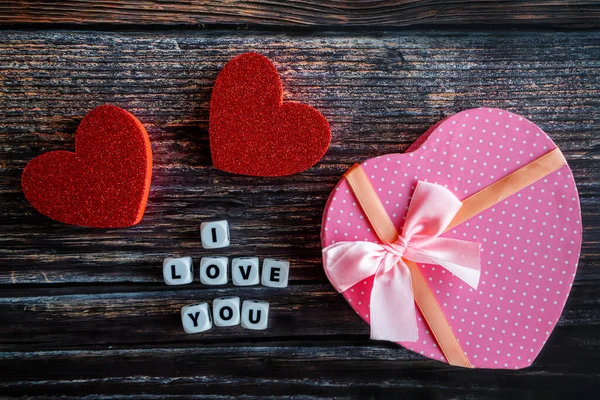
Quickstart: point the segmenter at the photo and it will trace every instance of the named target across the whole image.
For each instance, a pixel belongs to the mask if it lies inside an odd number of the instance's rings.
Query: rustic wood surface
[[[540,27],[596,28],[600,26],[600,3],[595,0],[490,0],[484,1],[462,0],[455,1],[439,0],[416,1],[410,0],[237,0],[222,1],[178,0],[167,1],[145,0],[74,0],[70,1],[4,0],[0,5],[0,25],[31,24],[51,26],[58,24],[88,25],[95,24],[109,25],[182,26],[205,26],[215,24],[267,25],[280,26],[337,26],[341,27],[368,26],[463,26],[492,25],[521,27],[525,24]]]
[[[0,34],[0,390],[0,397],[27,396],[43,398],[85,397],[107,399],[136,398],[257,398],[286,396],[290,398],[542,398],[596,398],[600,387],[600,258],[598,242],[600,238],[600,32],[345,31],[210,30],[150,31],[3,30]],[[328,283],[321,267],[319,236],[321,215],[329,192],[350,164],[376,155],[403,151],[423,132],[442,117],[475,106],[501,107],[524,115],[542,127],[563,150],[575,175],[582,202],[584,240],[579,270],[562,318],[533,367],[519,371],[460,370],[422,357],[393,344],[368,341],[368,328]],[[140,118],[150,133],[155,162],[148,209],[141,224],[129,229],[96,230],[62,225],[43,217],[28,205],[20,189],[20,173],[28,161],[45,151],[74,148],[74,131],[87,110],[107,102],[126,108]],[[231,57],[251,49],[271,57],[282,77],[286,99],[305,102],[322,111],[332,125],[333,145],[318,165],[298,175],[278,178],[252,178],[227,174],[211,167],[207,130],[210,93],[216,74]],[[171,288],[162,282],[161,259],[172,254],[191,255],[196,260],[208,254],[279,256],[292,261],[291,283],[286,289],[201,286],[200,282]],[[202,335],[185,335],[178,320],[181,305],[234,293],[242,298],[265,299],[271,303],[271,327],[265,331],[248,331],[241,328],[216,328]],[[218,217],[230,220],[232,246],[212,253],[200,248],[199,222]],[[114,12],[102,18],[126,18]],[[90,18],[86,13],[78,17],[87,24]]]

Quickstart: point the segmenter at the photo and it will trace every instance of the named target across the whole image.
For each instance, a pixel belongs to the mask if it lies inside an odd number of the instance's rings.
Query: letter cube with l
[[[192,257],[182,257],[180,258],[165,258],[163,265],[163,276],[164,280],[167,285],[177,285],[188,284],[193,281],[193,272]]]
[[[223,285],[227,283],[228,279],[228,257],[202,257],[200,264],[200,277],[201,283],[208,285]]]
[[[259,273],[259,261],[257,257],[244,257],[242,258],[234,258],[232,261],[232,270],[231,272],[233,284],[237,286],[249,286],[258,284],[260,280]]]
[[[204,302],[203,303],[195,304],[182,307],[181,312],[182,323],[185,332],[189,334],[204,332],[212,327],[212,320],[208,303]]]
[[[241,326],[247,329],[256,330],[263,330],[267,328],[268,324],[269,303],[265,301],[245,300],[242,305]]]
[[[266,258],[263,262],[262,275],[261,284],[268,287],[280,288],[284,288],[288,286],[289,271],[290,265],[289,261]]]
[[[223,297],[214,299],[213,304],[213,313],[215,325],[220,327],[240,325],[240,297]]]
[[[222,248],[229,246],[230,240],[228,223],[225,219],[220,221],[215,221],[205,222],[201,224],[201,240],[203,248],[208,249]]]

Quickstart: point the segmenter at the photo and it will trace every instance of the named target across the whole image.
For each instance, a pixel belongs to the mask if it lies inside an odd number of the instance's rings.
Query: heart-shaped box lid
[[[481,276],[478,289],[473,289],[440,266],[427,264],[420,265],[421,271],[464,352],[474,367],[518,369],[529,366],[538,354],[558,321],[568,296],[576,271],[581,245],[581,215],[577,190],[570,168],[566,165],[529,185],[450,230],[443,236],[481,243]],[[538,126],[521,116],[499,109],[479,108],[464,111],[443,120],[425,134],[405,154],[387,154],[364,161],[361,165],[392,222],[400,233],[412,194],[418,181],[438,183],[450,189],[461,201],[555,149],[556,145]],[[360,241],[379,242],[346,180],[342,179],[331,194],[324,213],[321,236],[323,247],[345,241]],[[417,308],[419,339],[415,342],[401,342],[402,346],[432,359],[447,361]],[[342,292],[344,297],[361,318],[370,323],[370,297],[373,285],[373,276]]]

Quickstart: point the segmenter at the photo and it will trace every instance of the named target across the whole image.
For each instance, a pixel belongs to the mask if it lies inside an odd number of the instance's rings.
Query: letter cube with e
[[[284,288],[288,286],[289,271],[290,265],[289,261],[266,258],[263,262],[262,275],[261,284],[268,287],[280,288]]]
[[[213,313],[215,325],[220,327],[240,325],[240,297],[223,297],[214,299],[213,304]]]
[[[205,222],[201,224],[201,240],[203,248],[208,249],[222,248],[229,246],[230,240],[228,223],[226,220]]]
[[[265,301],[245,300],[242,305],[241,326],[247,329],[256,330],[263,330],[267,328],[268,324],[269,303]]]
[[[227,283],[228,279],[228,257],[202,257],[200,264],[200,277],[201,283],[208,285],[223,285]]]
[[[232,268],[231,275],[233,284],[237,286],[245,286],[256,285],[260,282],[259,271],[259,259],[256,257],[243,257],[241,258],[234,258],[232,261]]]
[[[208,303],[204,302],[203,303],[195,304],[182,307],[181,312],[182,323],[185,332],[189,334],[204,332],[212,327],[212,320]]]
[[[177,285],[188,284],[193,281],[193,272],[192,257],[182,257],[180,258],[165,258],[163,265],[163,274],[164,280],[167,285]]]

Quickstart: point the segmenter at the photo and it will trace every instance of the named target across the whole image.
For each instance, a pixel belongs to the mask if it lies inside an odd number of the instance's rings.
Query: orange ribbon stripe
[[[370,181],[362,168],[359,164],[355,164],[344,175],[366,217],[369,221],[379,239],[386,243],[393,243],[398,239],[399,233],[391,221],[384,207],[376,193]]]
[[[540,179],[559,169],[567,163],[560,149],[556,148],[519,169],[483,189],[462,201],[463,205],[446,229],[447,231],[503,200]]]

